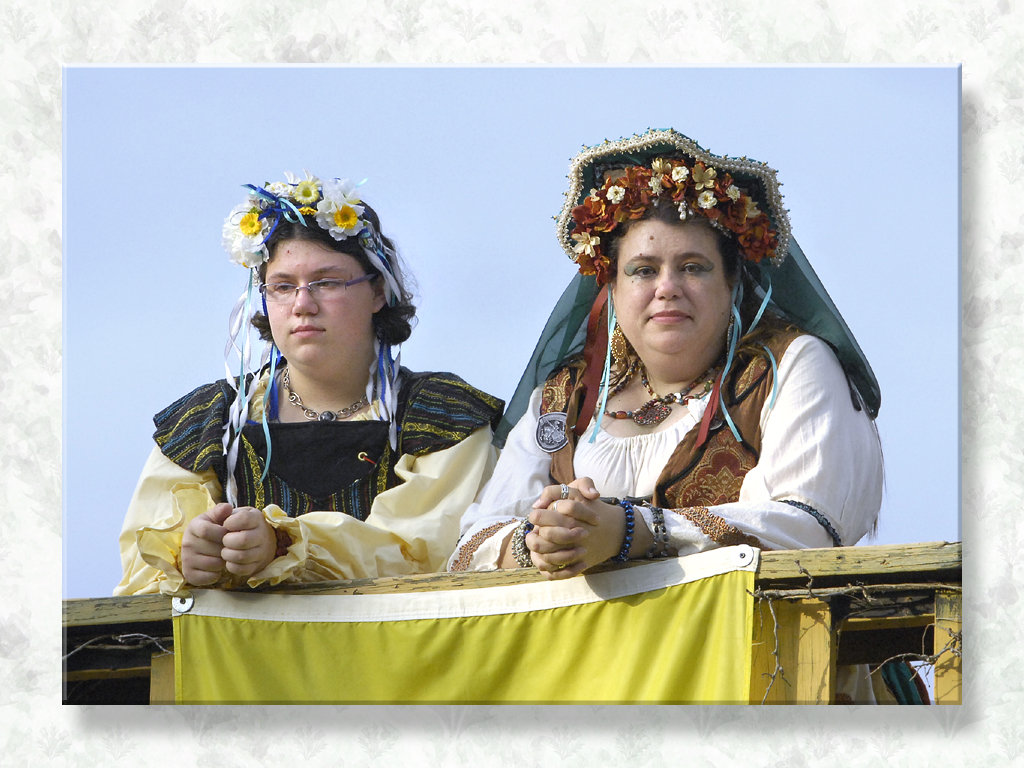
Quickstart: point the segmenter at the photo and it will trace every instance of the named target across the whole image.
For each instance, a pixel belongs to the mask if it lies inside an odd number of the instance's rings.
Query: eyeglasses
[[[259,289],[268,302],[281,304],[294,302],[300,290],[306,289],[313,300],[318,302],[336,300],[345,294],[347,287],[373,279],[376,275],[368,274],[348,281],[332,279],[326,279],[313,281],[304,286],[300,286],[289,283],[270,283],[261,285]]]

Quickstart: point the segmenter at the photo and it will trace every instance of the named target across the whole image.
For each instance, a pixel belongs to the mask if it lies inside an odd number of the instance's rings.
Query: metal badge
[[[550,412],[540,416],[537,427],[536,435],[537,443],[542,450],[548,453],[553,453],[565,447],[568,443],[566,432],[567,417],[565,413],[559,412]]]

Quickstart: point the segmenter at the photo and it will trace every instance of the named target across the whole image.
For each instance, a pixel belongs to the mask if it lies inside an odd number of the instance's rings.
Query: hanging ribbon
[[[602,419],[606,406],[610,387],[611,343],[606,343],[606,352],[601,382],[601,397],[600,404],[597,409],[597,417],[595,421],[595,425],[588,442],[594,443],[599,432]],[[614,305],[611,293],[609,292],[607,301],[608,309],[607,313],[606,336],[610,340],[616,322]]]

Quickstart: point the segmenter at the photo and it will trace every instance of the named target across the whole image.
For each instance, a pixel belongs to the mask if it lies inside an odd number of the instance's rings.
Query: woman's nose
[[[319,305],[312,295],[312,290],[307,286],[301,286],[296,290],[293,302],[293,311],[299,314],[312,314],[318,311]]]
[[[656,296],[659,298],[674,298],[679,296],[682,291],[682,276],[672,270],[662,270],[657,278],[655,286]]]

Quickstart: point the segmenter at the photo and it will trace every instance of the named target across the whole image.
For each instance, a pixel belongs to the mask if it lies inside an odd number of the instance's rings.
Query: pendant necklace
[[[640,379],[652,398],[634,411],[605,411],[605,415],[618,419],[631,418],[638,426],[654,426],[664,421],[672,412],[671,406],[676,403],[683,405],[693,399],[702,397],[712,390],[714,365],[690,384],[684,387],[681,391],[663,396],[659,396],[650,385],[645,367]],[[701,379],[706,379],[700,392],[690,393]]]
[[[303,405],[300,396],[291,389],[289,375],[290,369],[286,367],[283,376],[283,383],[288,395],[288,400],[302,410],[306,419],[328,422],[346,418],[369,404],[365,394],[358,400],[349,406],[336,412],[327,410],[320,413]]]

